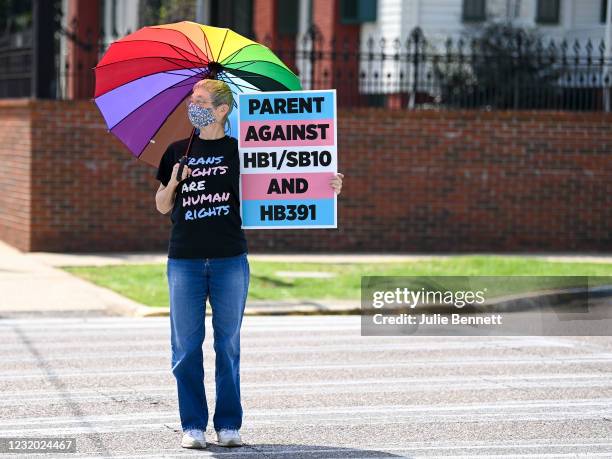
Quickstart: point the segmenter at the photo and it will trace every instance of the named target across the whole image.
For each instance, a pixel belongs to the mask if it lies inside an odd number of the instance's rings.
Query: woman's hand
[[[330,184],[334,190],[337,195],[339,195],[341,191],[342,185],[342,180],[344,176],[344,174],[340,173],[335,174],[335,175],[333,179],[331,179]]]
[[[178,171],[180,165],[180,161],[178,161],[174,166],[172,171],[171,178],[172,185],[177,186],[178,186],[179,182],[185,179],[191,175],[192,170],[186,165],[183,168],[182,173],[182,177],[180,181],[177,181],[176,179]]]

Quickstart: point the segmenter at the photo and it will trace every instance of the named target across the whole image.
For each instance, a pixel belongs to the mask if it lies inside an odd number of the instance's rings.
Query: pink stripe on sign
[[[321,172],[319,173],[306,173],[302,174],[298,173],[288,174],[241,174],[242,200],[251,200],[288,199],[299,198],[307,199],[326,198],[330,198],[334,197],[334,191],[329,183],[336,173],[330,172]],[[306,185],[306,191],[302,192]]]
[[[245,148],[264,146],[326,146],[334,144],[334,123],[333,119],[321,119],[319,120],[305,120],[241,122],[239,127],[241,146]],[[304,140],[302,140],[302,130],[296,126],[304,126]],[[307,139],[310,137],[316,137],[312,139]],[[249,140],[246,139],[249,134]]]

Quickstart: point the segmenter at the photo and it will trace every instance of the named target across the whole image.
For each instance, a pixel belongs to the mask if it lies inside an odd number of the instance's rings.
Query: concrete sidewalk
[[[113,314],[122,311],[139,311],[141,305],[107,289],[102,288],[78,278],[39,259],[22,252],[5,243],[0,240],[0,315],[9,312],[94,311]]]
[[[133,301],[105,288],[97,286],[59,269],[64,266],[94,266],[130,263],[166,263],[167,253],[108,253],[66,254],[41,252],[23,253],[0,240],[0,316],[9,312],[32,312],[97,311],[101,313],[134,316],[145,316],[168,315],[168,308],[152,308]],[[413,261],[449,258],[453,255],[419,254],[414,255],[358,254],[249,254],[249,260],[337,263],[371,263],[401,261]],[[244,314],[301,314],[350,313],[360,309],[359,301],[249,301]],[[530,257],[547,260],[599,263],[612,263],[612,255],[516,254],[485,254],[490,255]]]
[[[35,252],[25,254],[0,240],[0,318],[15,313],[29,313],[40,312],[49,314],[82,311],[95,311],[102,314],[132,316],[136,317],[165,316],[169,315],[169,307],[152,307],[138,303],[105,288],[97,286],[58,268],[62,266],[88,266],[130,263],[166,263],[167,257],[166,253],[146,254],[139,253],[101,254],[67,254]],[[249,301],[245,311],[246,315],[271,315],[345,313],[354,312],[359,309],[359,301],[349,301],[335,300],[326,302],[316,301]],[[248,256],[251,260],[257,256]]]

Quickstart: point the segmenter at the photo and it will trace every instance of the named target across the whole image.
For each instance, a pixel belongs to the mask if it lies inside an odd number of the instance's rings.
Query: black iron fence
[[[547,40],[516,29],[498,27],[469,38],[425,37],[418,27],[405,40],[368,37],[341,37],[328,39],[314,28],[302,36],[273,40],[269,37],[250,37],[267,45],[300,77],[304,89],[337,88],[339,106],[351,107],[366,106],[413,109],[439,108],[500,109],[536,109],[612,111],[612,59],[602,40],[566,41]],[[27,60],[32,51],[27,46],[19,47],[0,47],[0,97],[23,96],[16,88],[27,88]],[[79,62],[72,63],[58,59],[56,98],[70,97],[65,82],[76,81],[82,86],[93,89],[94,75],[90,65]],[[67,40],[72,40],[88,53],[94,53],[94,63],[102,56],[110,42],[119,37],[89,43],[87,38],[78,38],[65,34]],[[88,64],[93,61],[89,54]]]
[[[0,37],[0,98],[17,97],[29,97],[31,90],[32,61],[33,57],[32,48],[32,34],[30,29],[24,31]]]
[[[311,33],[301,39],[294,48],[274,50],[286,62],[295,62],[300,71],[301,80],[306,88],[337,88],[340,102],[349,106],[381,106],[410,108],[529,109],[612,111],[612,57],[606,51],[603,39],[595,43],[591,40],[547,40],[524,31],[500,26],[495,26],[477,37],[455,39],[438,37],[427,39],[418,27],[404,41],[369,37],[358,41],[347,38],[326,41],[321,34]]]

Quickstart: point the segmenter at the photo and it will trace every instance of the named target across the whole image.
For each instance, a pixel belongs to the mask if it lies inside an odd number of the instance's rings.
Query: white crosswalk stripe
[[[216,446],[212,429],[215,395],[211,316],[207,315],[205,350],[205,381],[209,412],[209,449],[197,452],[203,457],[390,457],[612,457],[612,338],[512,336],[504,337],[362,337],[358,316],[245,317],[242,330],[241,393],[244,411],[243,448],[227,449]],[[0,319],[0,437],[67,436],[77,437],[78,452],[70,457],[183,457],[195,453],[179,448],[180,432],[175,382],[170,370],[169,318],[91,317]]]

